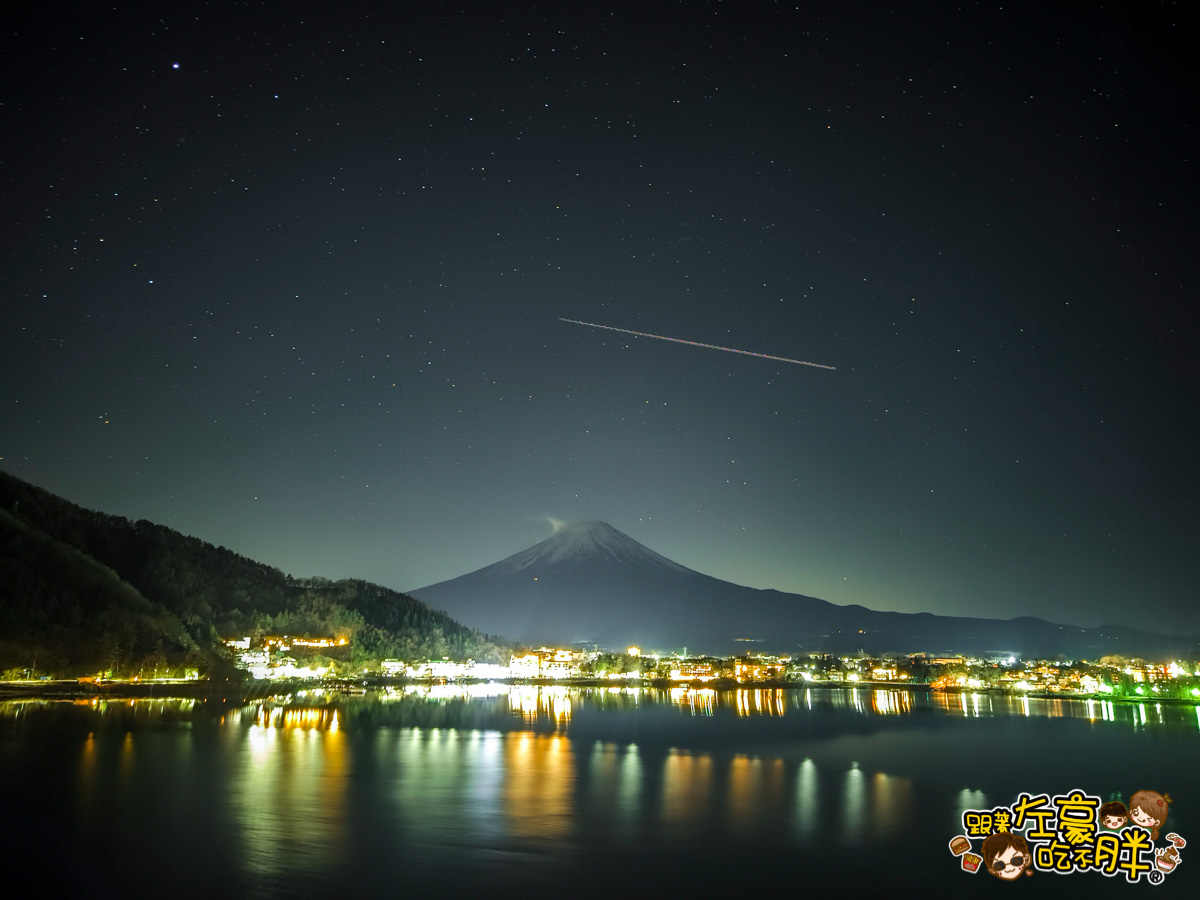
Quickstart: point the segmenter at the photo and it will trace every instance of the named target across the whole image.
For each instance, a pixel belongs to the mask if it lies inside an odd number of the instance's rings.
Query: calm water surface
[[[343,699],[314,694],[243,705],[185,700],[67,702],[36,701],[0,703],[0,844],[9,868],[40,887],[39,896],[238,898],[516,896],[552,891],[573,896],[730,896],[731,892],[786,891],[789,895],[864,887],[1008,896],[1196,896],[1200,888],[1200,714],[1198,708],[839,689],[703,691],[484,686],[437,686]],[[1163,885],[1130,884],[1093,873],[1058,876],[1040,873],[1012,885],[961,871],[946,842],[961,831],[961,810],[1010,805],[1022,791],[1062,794],[1076,788],[1107,799],[1148,787],[1173,797],[1167,829],[1196,842]]]

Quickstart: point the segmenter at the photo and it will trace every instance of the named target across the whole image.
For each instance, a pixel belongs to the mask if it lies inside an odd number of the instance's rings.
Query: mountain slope
[[[269,633],[348,637],[352,640],[354,659],[394,657],[409,659],[447,656],[492,661],[507,659],[507,646],[406,595],[362,580],[294,579],[279,570],[145,520],[134,522],[79,507],[0,471],[0,510],[7,511],[9,540],[0,545],[0,623],[7,616],[23,623],[42,623],[26,629],[28,639],[47,646],[78,643],[77,639],[53,630],[55,616],[48,612],[52,597],[70,605],[82,600],[83,584],[95,579],[90,575],[66,584],[48,555],[29,565],[28,542],[55,547],[55,553],[79,559],[80,571],[106,572],[125,595],[138,595],[154,615],[183,628],[176,641],[184,649],[198,648],[211,655],[223,653],[219,637]],[[140,641],[120,663],[126,669],[135,665],[146,641]],[[74,648],[63,645],[67,659],[74,659]]]
[[[215,662],[204,654],[176,616],[147,599],[110,569],[79,551],[32,528],[0,508],[0,622],[0,672],[13,671],[21,677],[36,672],[80,675],[113,670],[133,671],[148,660],[150,669],[172,662],[205,668]]]
[[[409,592],[414,596],[488,632],[499,633],[528,644],[586,642],[612,648],[630,646],[721,653],[755,650],[851,652],[856,650],[985,652],[1005,650],[1028,656],[1069,656],[1091,658],[1112,654],[1162,656],[1194,651],[1199,644],[1195,638],[1158,636],[1122,627],[1083,629],[1032,618],[1002,620],[879,612],[856,606],[839,606],[816,598],[737,585],[691,570],[650,550],[604,522],[572,525],[533,547],[471,573]]]

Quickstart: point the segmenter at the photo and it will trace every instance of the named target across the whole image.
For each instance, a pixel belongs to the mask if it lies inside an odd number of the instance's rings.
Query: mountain
[[[409,592],[416,598],[480,629],[529,644],[594,643],[614,650],[630,646],[723,654],[752,651],[903,652],[923,651],[980,653],[1004,650],[1022,656],[1092,658],[1113,654],[1165,657],[1197,652],[1197,638],[1155,635],[1119,626],[1086,629],[1029,617],[1005,620],[880,612],[856,605],[840,606],[812,597],[737,585],[691,570],[653,551],[604,522],[589,522],[568,526],[539,544],[479,570]]]
[[[218,668],[227,659],[220,638],[270,633],[350,638],[352,666],[387,657],[409,659],[447,656],[497,662],[508,658],[508,647],[397,591],[356,579],[292,578],[279,570],[146,520],[135,521],[87,510],[0,471],[0,670],[29,668],[60,675],[86,674],[111,669],[132,675],[148,666]]]

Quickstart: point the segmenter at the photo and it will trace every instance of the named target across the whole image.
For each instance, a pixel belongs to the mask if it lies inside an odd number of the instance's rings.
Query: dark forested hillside
[[[52,648],[63,643],[63,661],[113,654],[94,647],[85,651],[82,636],[97,625],[94,620],[74,637],[55,629],[73,618],[67,607],[133,609],[132,615],[151,618],[175,651],[220,652],[220,638],[271,633],[350,638],[353,664],[381,658],[450,657],[494,661],[506,656],[507,646],[462,625],[405,594],[359,580],[294,579],[279,570],[145,520],[134,521],[84,509],[0,471],[0,509],[5,513],[0,569],[0,616],[21,624],[23,638],[5,643]],[[147,650],[145,640],[135,641],[120,663],[127,668],[138,655],[158,650],[157,637]],[[0,671],[11,665],[0,657]],[[72,559],[68,567],[55,560]],[[90,615],[80,611],[81,623]]]
[[[0,512],[0,672],[82,674],[103,671],[138,671],[145,665],[152,671],[174,666],[209,668],[216,661],[202,650],[179,620],[160,605],[150,602],[109,568],[77,550],[14,519],[6,510]]]

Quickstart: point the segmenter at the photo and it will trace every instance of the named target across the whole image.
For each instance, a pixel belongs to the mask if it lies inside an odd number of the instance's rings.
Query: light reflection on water
[[[64,783],[69,819],[79,834],[133,833],[173,804],[176,835],[138,832],[145,841],[202,843],[216,832],[229,844],[227,867],[196,878],[197,889],[219,877],[245,883],[244,896],[317,896],[339,882],[369,877],[413,879],[432,864],[461,886],[484,884],[496,873],[560,872],[591,853],[664,855],[732,841],[785,854],[895,850],[897,867],[925,852],[939,861],[961,810],[1009,802],[1018,790],[1039,790],[1035,760],[1013,756],[999,776],[981,764],[997,746],[1036,747],[1056,719],[1069,726],[1069,744],[1090,733],[1116,766],[1141,756],[1156,763],[1164,746],[1194,758],[1200,715],[1191,707],[871,689],[650,689],[440,685],[339,699],[321,693],[209,710],[198,701],[9,702],[0,705],[0,760],[14,772],[37,767],[37,723],[55,721],[54,746],[74,746],[73,756],[27,782],[31,806],[54,784]],[[1107,790],[1119,779],[1089,784],[1066,756],[1050,787]],[[1176,774],[1171,793],[1187,798]],[[1152,758],[1142,736],[1156,736]]]
[[[502,794],[502,805],[509,832],[516,838],[536,838],[543,841],[562,841],[568,837],[574,825],[573,802],[576,774],[576,764],[570,741],[562,735],[539,735],[527,733],[510,733],[504,736],[503,749],[504,776]]]
[[[365,698],[338,698],[319,689],[224,710],[227,723],[235,724],[248,714],[260,725],[325,728],[320,709],[335,704],[353,713],[367,707],[421,703],[442,706],[506,700],[508,709],[527,722],[552,722],[566,730],[576,706],[587,710],[632,709],[641,705],[672,706],[689,715],[710,717],[728,712],[741,717],[777,717],[820,710],[852,711],[863,716],[902,716],[927,710],[969,718],[1013,716],[1044,718],[1078,718],[1123,723],[1136,730],[1187,723],[1200,732],[1200,705],[1164,703],[1123,703],[1091,698],[1066,698],[972,692],[929,692],[887,688],[739,688],[725,691],[711,688],[571,687],[563,685],[451,684],[414,684],[372,692]],[[129,723],[175,717],[183,721],[202,704],[194,699],[126,699],[82,698],[73,700],[29,699],[0,701],[0,720],[18,718],[38,710],[72,705]]]
[[[256,720],[246,729],[229,727],[221,734],[227,754],[229,798],[234,819],[240,827],[245,853],[245,866],[254,876],[269,881],[289,872],[301,854],[317,867],[327,867],[344,855],[348,833],[345,794],[349,765],[346,734],[337,725],[337,711],[320,709],[288,710],[263,708]]]
[[[564,686],[513,685],[508,691],[509,707],[529,723],[546,717],[557,725],[566,726],[570,721],[572,709],[571,690]]]

